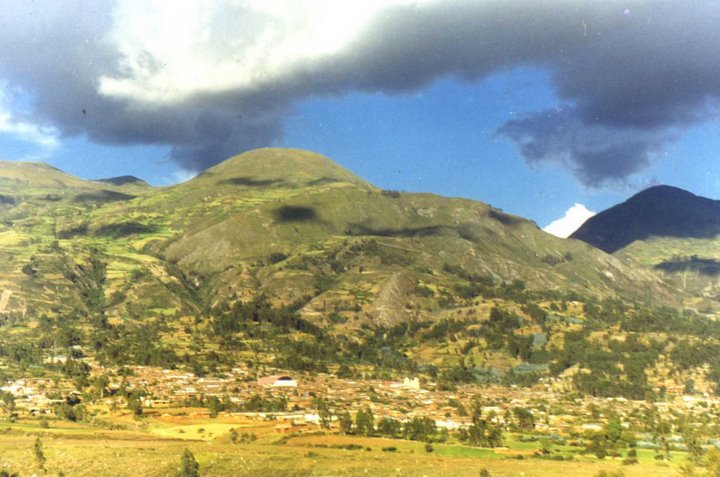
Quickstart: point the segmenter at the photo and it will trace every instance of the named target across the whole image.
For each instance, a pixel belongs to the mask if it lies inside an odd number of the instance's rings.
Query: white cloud
[[[367,0],[360,2],[338,2],[334,0],[275,0],[156,2],[144,0],[127,0],[120,3],[114,13],[114,28],[109,38],[121,54],[121,74],[103,75],[99,81],[99,92],[104,95],[146,105],[158,105],[178,103],[198,94],[247,91],[270,86],[305,66],[308,62],[343,50],[381,8],[412,3],[407,0]]]
[[[59,143],[58,138],[59,134],[56,128],[52,127],[46,127],[21,119],[14,117],[9,106],[6,96],[0,88],[0,134],[7,134],[19,140],[35,144],[45,150],[53,150],[58,147]]]
[[[160,185],[165,186],[174,185],[186,182],[192,179],[197,176],[196,172],[184,169],[181,169],[172,173],[168,176],[163,177],[160,181]]]
[[[717,117],[716,103],[720,97],[720,57],[715,50],[720,41],[718,0],[696,0],[691,8],[678,8],[675,1],[626,0],[620,7],[617,1],[529,0],[224,0],[74,0],[70,2],[3,0],[0,18],[0,79],[28,96],[22,112],[3,116],[2,129],[52,147],[55,134],[36,125],[54,125],[60,138],[84,135],[91,141],[115,145],[145,144],[171,146],[170,157],[187,170],[201,170],[242,151],[275,143],[282,137],[284,123],[302,101],[359,92],[394,94],[418,92],[442,77],[474,81],[499,71],[528,66],[548,70],[559,104],[571,106],[562,115],[532,110],[498,130],[517,145],[523,158],[532,164],[558,162],[593,187],[624,179],[658,159],[660,151],[688,128]]]
[[[561,238],[566,238],[578,229],[586,220],[595,215],[595,212],[589,210],[582,204],[576,203],[566,211],[564,216],[552,222],[543,229],[546,232]]]

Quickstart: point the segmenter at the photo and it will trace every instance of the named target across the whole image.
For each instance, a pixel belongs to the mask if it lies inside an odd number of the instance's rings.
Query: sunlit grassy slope
[[[627,263],[635,263],[659,275],[672,286],[690,295],[685,304],[701,311],[710,313],[719,311],[718,302],[720,295],[720,238],[692,238],[654,237],[649,239],[637,241],[613,254]]]
[[[143,317],[194,316],[215,303],[243,299],[261,293],[278,302],[290,302],[302,296],[314,296],[303,311],[310,319],[338,304],[344,310],[352,300],[358,315],[390,322],[407,318],[418,284],[441,292],[451,288],[460,280],[453,269],[505,281],[522,280],[529,289],[572,290],[598,296],[651,296],[664,302],[673,300],[665,287],[652,275],[629,268],[620,261],[578,241],[558,239],[541,231],[534,223],[479,202],[429,195],[379,190],[328,159],[305,150],[261,149],[233,157],[183,184],[157,189],[132,181],[84,181],[42,164],[0,163],[0,286],[8,299],[0,301],[1,313],[32,319],[41,315],[54,316],[70,313],[90,314],[100,309],[112,320],[125,321]]]

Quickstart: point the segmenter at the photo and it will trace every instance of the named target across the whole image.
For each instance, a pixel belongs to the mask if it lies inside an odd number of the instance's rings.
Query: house
[[[263,377],[258,379],[258,385],[265,387],[297,387],[297,381],[290,376],[284,375],[274,375]]]
[[[282,434],[290,434],[298,432],[302,432],[302,431],[307,429],[307,424],[305,423],[292,421],[288,423],[281,424],[275,425],[275,432]]]

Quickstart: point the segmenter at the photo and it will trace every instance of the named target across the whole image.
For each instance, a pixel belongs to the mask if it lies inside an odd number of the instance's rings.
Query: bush
[[[284,253],[280,252],[272,252],[267,258],[267,259],[268,264],[275,264],[283,261],[287,259],[288,257],[289,256]]]
[[[594,476],[597,477],[625,477],[625,476],[624,472],[620,470],[612,471],[601,470]]]
[[[199,477],[199,465],[195,459],[193,454],[186,448],[182,456],[181,462],[180,477]]]

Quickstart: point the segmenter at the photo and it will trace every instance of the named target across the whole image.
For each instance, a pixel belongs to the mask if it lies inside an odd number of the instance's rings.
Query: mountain
[[[638,272],[578,241],[560,240],[541,231],[535,224],[476,201],[380,190],[328,159],[307,151],[265,148],[233,157],[184,183],[169,188],[126,188],[135,181],[83,181],[44,165],[7,163],[0,167],[0,192],[5,198],[0,208],[0,242],[5,259],[0,269],[0,279],[12,297],[1,311],[27,314],[90,313],[95,307],[111,320],[124,321],[128,316],[195,315],[217,304],[251,299],[260,294],[279,304],[306,300],[301,313],[310,320],[325,320],[329,309],[345,310],[352,304],[358,327],[361,323],[393,323],[429,313],[412,309],[419,303],[438,303],[415,295],[416,286],[426,287],[439,296],[475,276],[508,283],[521,280],[529,289],[574,291],[588,295],[638,297],[638,288],[652,289],[660,300],[675,299],[651,273]]]
[[[109,178],[99,179],[95,179],[95,182],[98,182],[110,184],[118,186],[130,185],[134,185],[144,187],[149,187],[149,184],[143,180],[131,175],[125,175]]]
[[[622,261],[654,273],[666,282],[668,286],[688,294],[684,305],[710,314],[720,309],[720,216],[720,201],[700,197],[678,188],[667,186],[658,186],[644,190],[623,203],[606,210],[589,219],[571,236],[611,253]]]
[[[288,149],[260,149],[235,156],[182,184],[162,188],[82,180],[41,164],[0,165],[0,258],[0,362],[3,349],[22,349],[13,356],[41,358],[45,350],[78,346],[101,362],[212,367],[243,360],[293,369],[317,369],[344,362],[402,369],[419,365],[444,368],[462,362],[472,367],[508,370],[521,364],[546,371],[550,353],[542,344],[531,358],[529,338],[554,330],[548,347],[562,346],[565,327],[576,328],[587,318],[615,321],[592,324],[592,329],[619,325],[625,316],[643,317],[645,308],[664,305],[676,307],[687,297],[658,278],[654,269],[637,267],[577,240],[564,240],[545,233],[532,222],[477,201],[379,189],[326,158],[312,152]]]
[[[562,240],[541,230],[532,222],[477,201],[379,189],[319,154],[294,149],[260,149],[235,156],[180,185],[157,188],[129,181],[86,181],[41,164],[0,164],[0,364],[20,377],[30,367],[40,373],[74,375],[75,367],[46,364],[55,355],[86,357],[111,368],[129,365],[180,367],[200,374],[225,371],[240,363],[258,371],[267,368],[383,377],[416,373],[445,384],[476,381],[528,385],[545,376],[569,380],[581,392],[642,398],[666,376],[653,360],[673,361],[677,340],[692,342],[720,334],[716,321],[691,310],[715,313],[716,300],[668,278],[667,272],[622,253],[648,241],[637,241],[612,256],[579,240]],[[700,385],[699,371],[678,369],[674,384],[692,378]]]
[[[665,185],[648,188],[622,203],[595,215],[586,221],[571,237],[585,242],[609,253],[615,252],[638,240],[644,240],[655,237],[698,238],[710,239],[720,234],[720,201],[700,197],[681,189]]]
[[[649,275],[641,277],[620,263],[576,242],[563,241],[547,235],[527,220],[507,214],[486,204],[460,199],[450,199],[428,194],[413,194],[379,190],[325,158],[306,151],[263,149],[232,158],[183,184],[133,203],[135,209],[159,214],[174,208],[163,220],[179,230],[178,235],[156,246],[155,253],[213,284],[204,290],[214,295],[227,293],[223,288],[248,297],[258,289],[284,300],[316,292],[313,275],[332,274],[339,289],[348,287],[343,282],[363,282],[372,296],[384,289],[388,278],[399,274],[411,282],[442,282],[444,265],[461,267],[471,273],[487,275],[499,280],[523,279],[531,288],[556,289],[573,289],[611,295],[623,290],[633,280],[654,281]],[[381,248],[371,256],[359,250],[370,240]],[[287,256],[283,263],[262,265],[269,257]],[[324,263],[336,263],[337,270],[328,272]],[[406,316],[400,303],[398,316]],[[247,280],[249,270],[256,279]],[[183,223],[175,223],[179,213]]]

